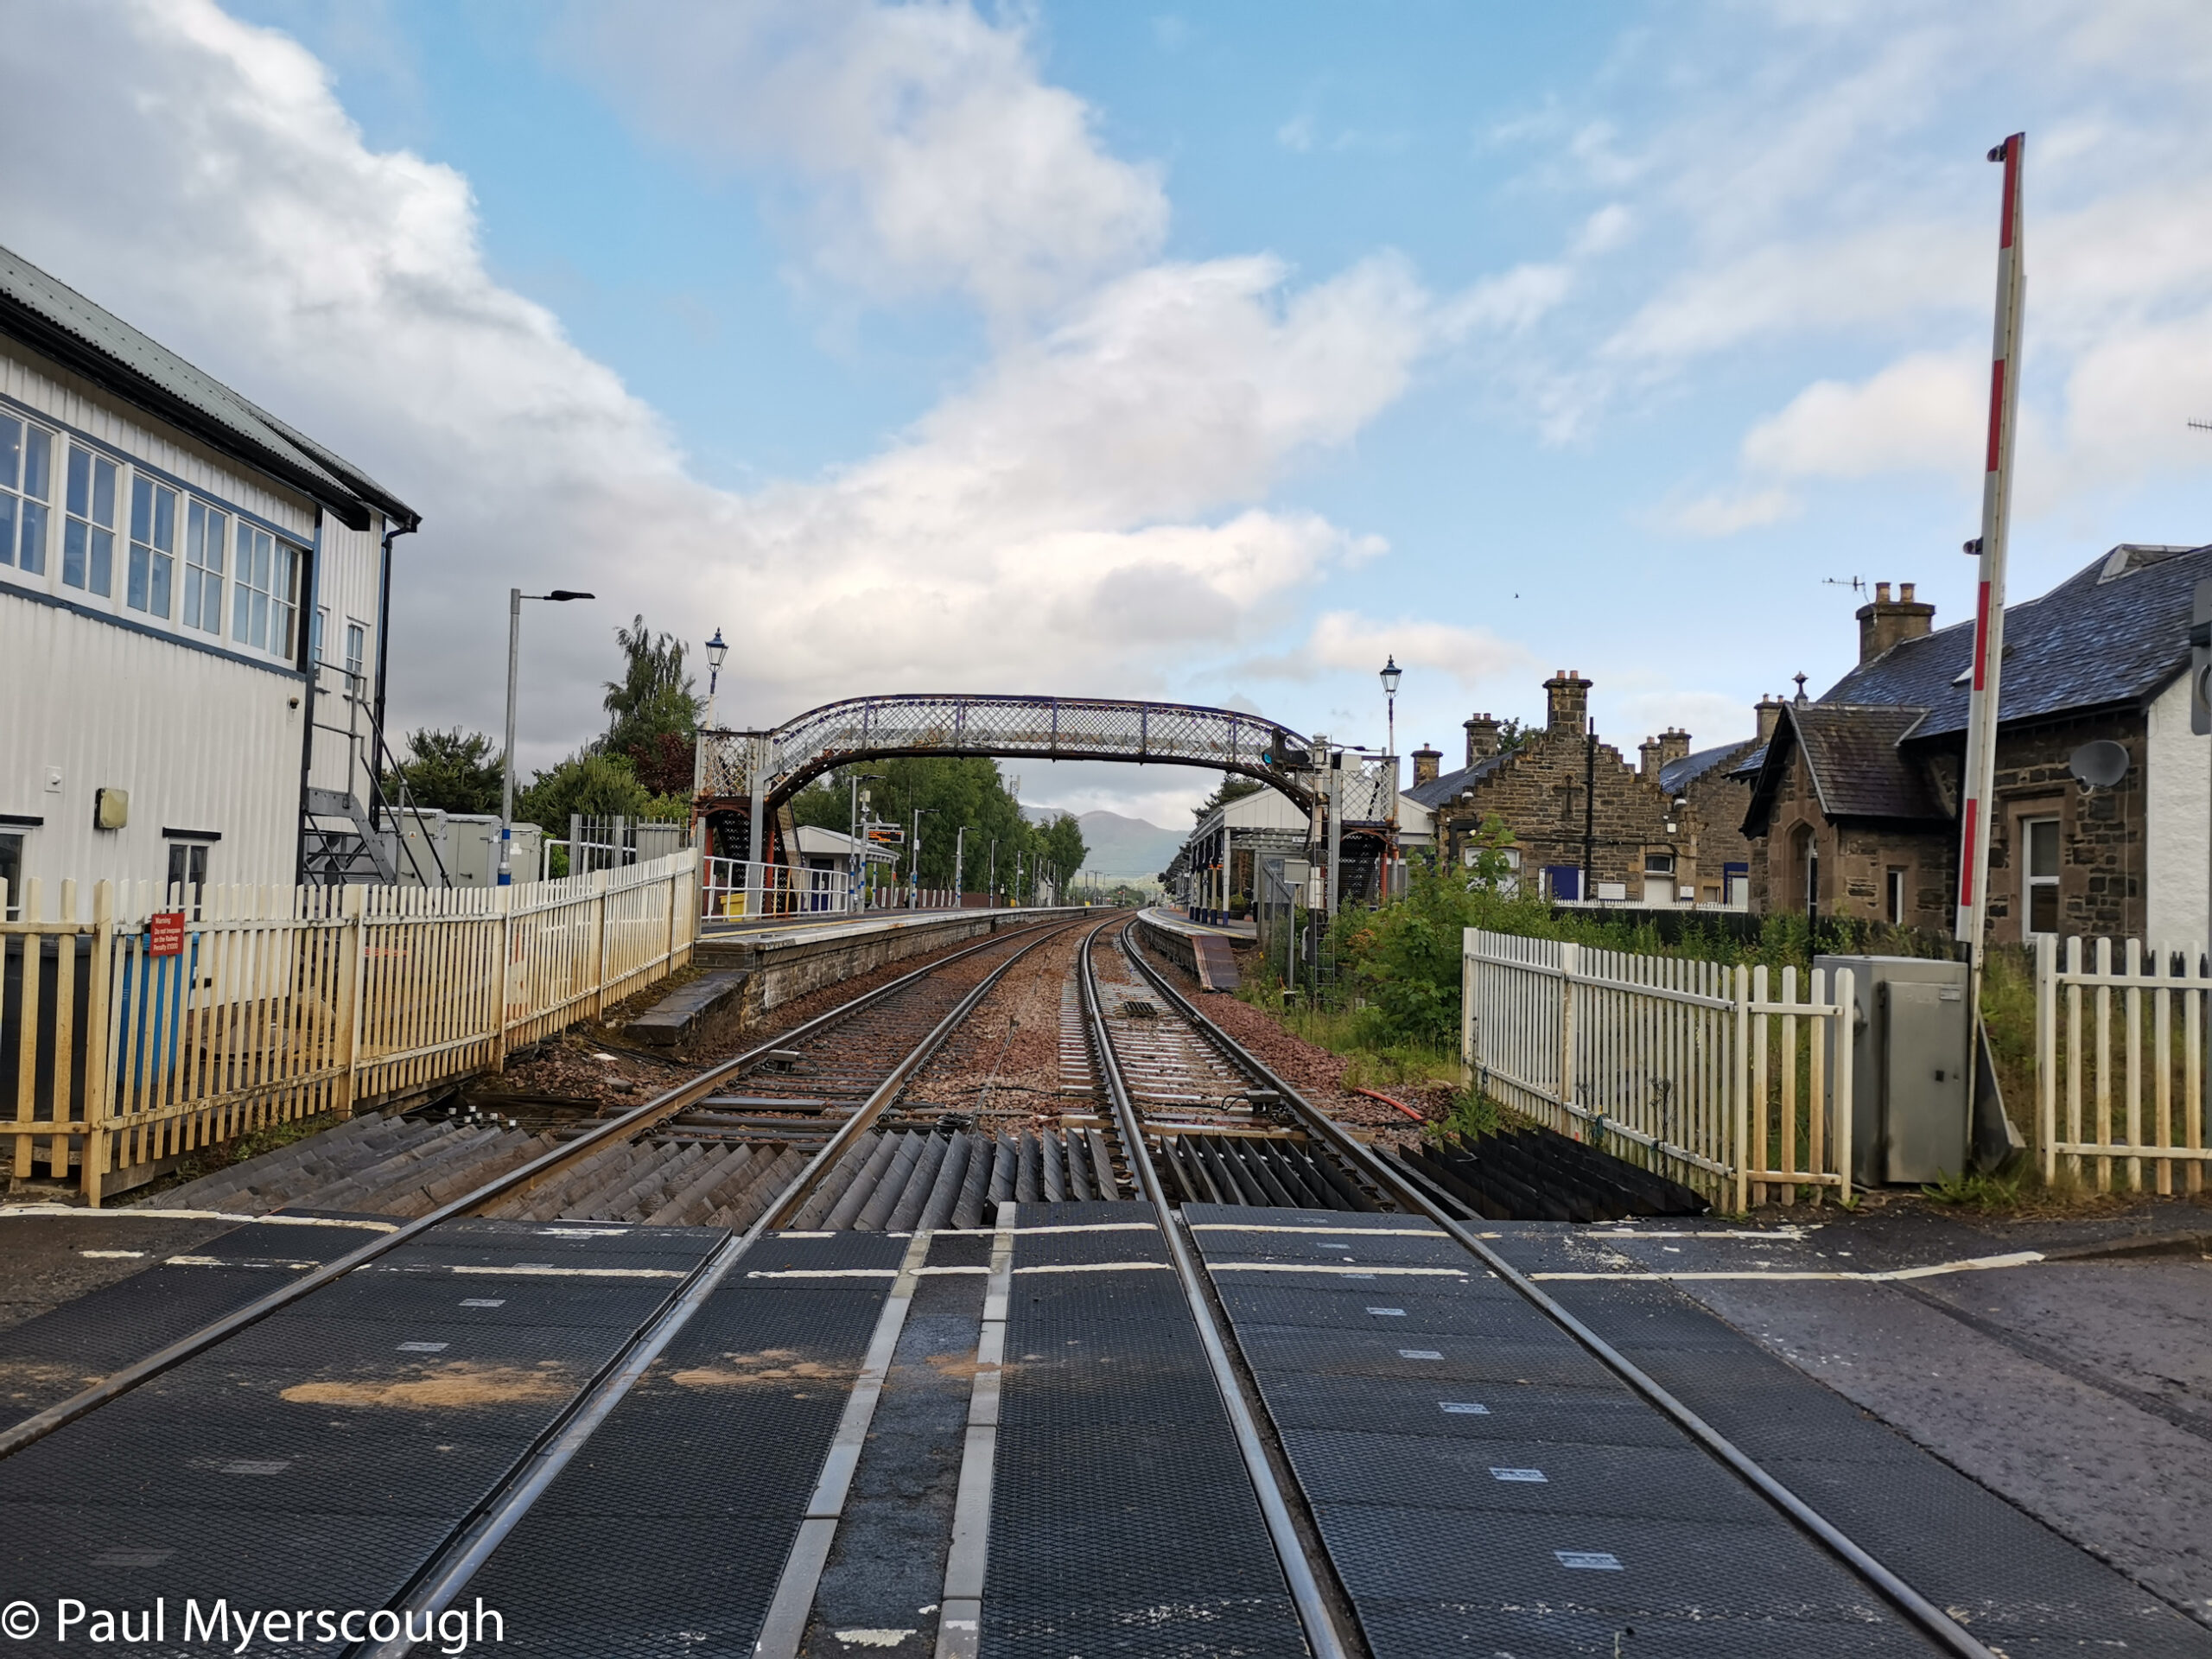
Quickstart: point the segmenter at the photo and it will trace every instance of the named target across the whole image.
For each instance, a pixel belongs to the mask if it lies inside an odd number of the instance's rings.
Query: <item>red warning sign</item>
[[[177,956],[183,953],[187,918],[183,912],[154,913],[149,918],[148,927],[148,955],[155,957]]]

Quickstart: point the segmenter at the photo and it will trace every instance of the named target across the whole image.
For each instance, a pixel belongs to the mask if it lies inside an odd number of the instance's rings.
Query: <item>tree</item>
[[[861,785],[871,792],[875,817],[911,830],[914,809],[922,808],[919,886],[948,889],[953,885],[958,832],[965,827],[965,858],[961,872],[962,886],[969,892],[985,891],[991,880],[991,842],[997,842],[997,889],[1002,899],[1010,895],[1017,854],[1020,856],[1025,895],[1045,832],[1027,820],[1018,801],[1018,781],[1006,779],[995,761],[982,758],[889,757],[835,770],[792,798],[795,822],[846,832],[849,823],[851,774],[874,773],[880,779]],[[913,848],[901,848],[898,880],[911,880]]]
[[[403,780],[416,806],[455,814],[494,814],[500,810],[503,778],[501,762],[488,735],[454,728],[448,730],[418,729],[407,737],[407,756],[383,782],[387,796],[397,798],[398,784]]]
[[[1071,814],[1063,813],[1044,828],[1039,851],[1047,869],[1056,873],[1064,887],[1071,880],[1082,866],[1087,849],[1078,820]]]
[[[535,774],[529,788],[518,793],[516,807],[517,820],[536,823],[554,837],[567,836],[571,814],[599,817],[619,816],[633,818],[652,816],[655,798],[639,781],[626,758],[588,751]]]
[[[1233,773],[1224,773],[1220,784],[1211,797],[1192,810],[1194,820],[1202,821],[1212,811],[1230,803],[1256,793],[1267,786],[1257,780]]]
[[[671,633],[653,634],[639,613],[631,627],[618,627],[614,632],[626,662],[621,680],[605,683],[603,705],[610,715],[609,731],[598,746],[605,753],[626,760],[638,779],[653,794],[690,793],[693,779],[693,751],[703,704],[684,668],[686,645]]]

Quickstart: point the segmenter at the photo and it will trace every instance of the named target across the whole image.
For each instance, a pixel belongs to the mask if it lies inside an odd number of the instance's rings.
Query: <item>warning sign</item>
[[[148,927],[148,954],[155,957],[180,956],[184,949],[186,918],[184,912],[156,912],[149,918]]]

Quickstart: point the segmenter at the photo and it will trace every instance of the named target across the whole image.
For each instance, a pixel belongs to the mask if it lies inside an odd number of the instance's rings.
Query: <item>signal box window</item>
[[[2056,934],[2059,922],[2060,821],[2054,817],[2025,820],[2021,823],[2025,847],[2024,869],[2026,931],[2031,934]]]

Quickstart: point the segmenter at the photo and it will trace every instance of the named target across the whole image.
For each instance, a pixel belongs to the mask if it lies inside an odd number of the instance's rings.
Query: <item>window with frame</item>
[[[314,613],[311,624],[310,644],[310,660],[318,666],[325,663],[325,643],[330,613],[327,607],[318,607]]]
[[[67,455],[65,486],[65,527],[61,575],[64,584],[105,597],[111,595],[119,469],[116,461],[73,442]]]
[[[175,490],[142,475],[134,476],[125,599],[127,607],[167,620],[171,613],[179,498]]]
[[[45,572],[53,436],[47,429],[10,416],[0,416],[0,565],[18,566],[27,575],[41,575]]]
[[[200,893],[207,881],[208,845],[205,842],[174,841],[168,844],[167,893],[176,894],[181,903],[195,912],[200,904]]]
[[[20,899],[24,837],[21,833],[0,830],[0,887],[4,887],[4,897],[0,897],[0,920],[21,912]]]
[[[222,602],[228,514],[195,499],[187,505],[184,583],[180,621],[188,628],[219,636],[222,631]]]
[[[299,572],[299,552],[268,533],[241,521],[237,525],[234,546],[232,639],[289,659],[295,652]]]
[[[2022,820],[2021,830],[2024,849],[2024,870],[2025,931],[2030,934],[2056,934],[2059,927],[2059,882],[2061,861],[2061,823],[2057,817]]]
[[[1675,870],[1675,855],[1670,851],[1647,852],[1643,855],[1643,871],[1648,875],[1672,875]]]
[[[1907,870],[1903,867],[1889,867],[1885,874],[1885,919],[1893,925],[1904,925],[1906,917]]]
[[[365,670],[366,631],[363,625],[349,620],[346,627],[345,645],[345,670],[354,681],[353,689],[358,692],[361,688],[361,677]]]

